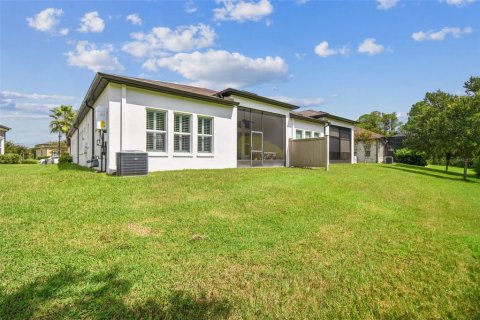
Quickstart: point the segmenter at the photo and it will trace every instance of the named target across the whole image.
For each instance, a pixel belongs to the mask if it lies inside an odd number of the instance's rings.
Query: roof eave
[[[231,88],[227,88],[227,89],[221,91],[217,93],[217,96],[224,97],[222,96],[237,95],[246,98],[278,106],[292,110],[298,109],[301,107],[277,100],[265,97],[244,91]]]
[[[240,103],[231,100],[225,99],[215,96],[208,96],[191,92],[187,92],[182,90],[171,88],[153,84],[147,83],[137,80],[109,74],[98,72],[91,84],[80,107],[71,129],[67,134],[70,138],[75,130],[75,128],[84,117],[88,110],[96,100],[106,86],[110,83],[125,84],[132,87],[154,91],[183,97],[193,99],[229,106],[235,106]]]
[[[304,121],[317,123],[321,124],[325,124],[329,122],[321,119],[320,119],[304,116],[292,113],[290,113],[290,117],[296,119],[302,120]]]

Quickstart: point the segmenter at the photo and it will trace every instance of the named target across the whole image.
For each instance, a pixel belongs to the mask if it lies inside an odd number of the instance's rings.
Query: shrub
[[[473,168],[476,173],[476,175],[479,179],[480,177],[480,157],[478,158],[474,161],[474,163]]]
[[[401,163],[420,166],[426,166],[427,164],[425,154],[422,152],[420,152],[406,148],[402,148],[395,151],[395,161]]]
[[[38,160],[34,159],[25,159],[20,162],[23,164],[38,164]]]
[[[20,155],[12,153],[6,153],[8,154],[0,155],[0,164],[18,164],[20,163],[21,159]]]
[[[59,163],[71,163],[73,162],[73,158],[70,155],[66,154],[62,154],[59,158]]]

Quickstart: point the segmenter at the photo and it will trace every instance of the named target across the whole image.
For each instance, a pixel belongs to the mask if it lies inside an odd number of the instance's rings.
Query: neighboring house
[[[35,145],[35,156],[36,158],[43,157],[48,157],[59,154],[58,153],[58,142],[52,141]],[[67,150],[65,143],[66,142],[62,142],[61,145],[62,152],[66,152]]]
[[[402,133],[398,133],[398,134],[391,136],[386,139],[386,147],[385,156],[389,156],[394,157],[394,152],[399,149],[404,148],[406,147],[405,143],[406,135]]]
[[[381,163],[384,161],[384,157],[386,150],[386,140],[384,136],[380,134],[361,128],[355,128],[355,152],[357,163]],[[367,136],[371,137],[370,144],[364,141],[360,141],[360,137],[364,136],[363,137]]]
[[[0,124],[0,155],[3,155],[5,152],[6,132],[10,130],[11,128],[8,127]]]
[[[110,173],[116,172],[116,152],[132,150],[148,152],[149,171],[185,169],[227,168],[261,166],[289,166],[288,139],[318,137],[330,134],[330,158],[334,161],[353,163],[354,121],[315,111],[294,112],[298,106],[232,88],[218,91],[184,85],[101,73],[97,73],[81,105],[73,127],[68,135],[71,140],[71,154],[74,162],[84,166],[89,166],[88,160],[101,156],[102,135],[100,130],[95,129],[104,124],[100,117],[100,110],[106,114],[104,137],[106,149],[105,156],[102,162],[106,164],[104,170]]]

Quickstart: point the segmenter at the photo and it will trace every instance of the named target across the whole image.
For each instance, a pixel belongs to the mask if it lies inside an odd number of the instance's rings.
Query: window
[[[314,132],[313,138],[314,137],[315,138],[319,138],[320,137],[320,133],[318,132]]]
[[[311,138],[312,136],[312,132],[310,131],[305,131],[305,138]]]
[[[166,112],[160,111],[147,110],[146,123],[146,147],[147,151],[160,152],[166,152]]]
[[[296,137],[294,138],[298,139],[302,139],[303,134],[302,136],[302,130],[296,130]]]
[[[372,156],[371,155],[371,151],[370,150],[366,150],[365,152],[365,156],[368,157]]]
[[[198,153],[212,153],[213,147],[213,119],[205,117],[198,117]]]
[[[191,116],[183,114],[174,114],[174,152],[187,152],[187,153],[191,152]]]

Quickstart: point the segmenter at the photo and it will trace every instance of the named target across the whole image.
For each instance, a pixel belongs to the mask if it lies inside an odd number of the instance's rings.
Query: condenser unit
[[[116,174],[119,176],[123,176],[148,175],[148,153],[141,151],[124,151],[116,153],[116,158],[117,170]]]

